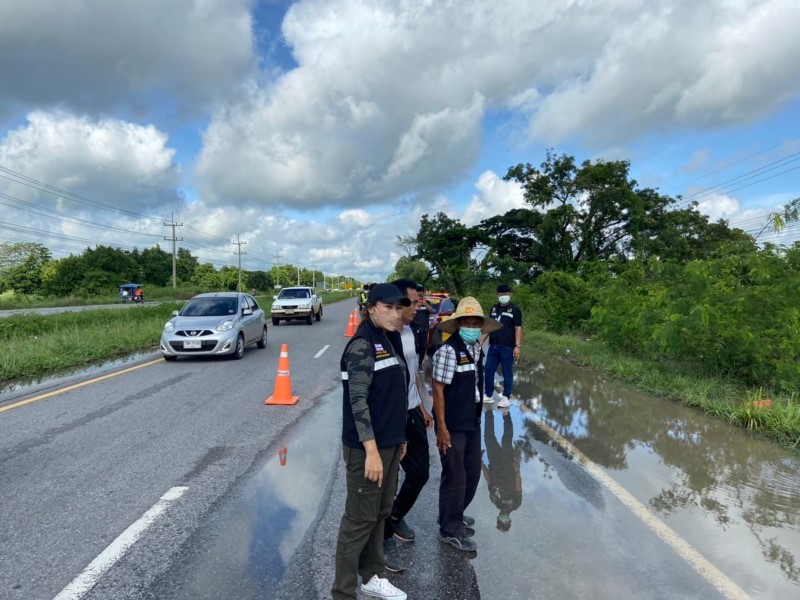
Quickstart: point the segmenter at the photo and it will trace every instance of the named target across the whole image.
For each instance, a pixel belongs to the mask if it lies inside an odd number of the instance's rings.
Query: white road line
[[[188,488],[179,486],[171,489],[162,496],[157,503],[121,534],[99,555],[66,587],[56,596],[53,600],[77,600],[89,591],[96,584],[99,579],[139,538],[148,527],[156,521],[172,502],[181,497]]]
[[[331,345],[325,345],[313,358],[315,359],[320,357],[330,346]]]
[[[537,418],[536,423],[560,446],[579,460],[590,474],[612,493],[663,541],[669,545],[707,581],[717,589],[726,598],[732,600],[748,600],[750,596],[661,520],[654,515],[625,489],[621,486],[602,469],[545,422]]]

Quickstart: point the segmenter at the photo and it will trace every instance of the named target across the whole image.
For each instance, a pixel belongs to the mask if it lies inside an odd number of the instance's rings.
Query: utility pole
[[[297,269],[297,285],[300,286],[300,268],[298,264]]]
[[[276,252],[274,256],[276,260],[276,280],[275,285],[278,289],[280,286],[280,258],[282,258],[282,255],[281,255]]]
[[[172,286],[174,290],[176,287],[176,266],[177,254],[176,241],[183,241],[183,237],[176,237],[176,227],[183,226],[183,223],[176,223],[174,219],[174,211],[171,214],[171,219],[169,223],[165,222],[162,224],[165,226],[170,226],[172,230],[172,234],[171,237],[164,237],[164,240],[172,241]]]
[[[246,254],[246,252],[242,252],[241,246],[246,244],[246,241],[240,241],[238,234],[237,237],[237,241],[232,244],[239,246],[237,251],[238,255],[238,284],[237,291],[241,292],[242,286],[241,261],[242,254]]]

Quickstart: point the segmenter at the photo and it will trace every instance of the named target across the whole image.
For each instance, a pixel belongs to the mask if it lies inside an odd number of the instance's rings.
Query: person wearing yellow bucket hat
[[[464,523],[472,520],[463,514],[474,497],[481,475],[481,456],[480,425],[483,389],[483,351],[479,341],[481,335],[490,333],[501,327],[499,323],[485,316],[479,302],[474,297],[464,297],[452,317],[437,326],[441,331],[452,334],[433,356],[432,367],[434,420],[437,446],[440,454],[442,469],[439,493],[439,540],[459,550],[469,552],[476,549],[476,544],[469,535],[470,530],[464,528]]]

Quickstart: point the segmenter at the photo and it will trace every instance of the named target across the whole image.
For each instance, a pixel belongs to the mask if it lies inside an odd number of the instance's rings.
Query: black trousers
[[[404,480],[393,503],[390,516],[396,520],[404,518],[411,509],[429,478],[430,470],[430,460],[428,436],[423,417],[419,407],[408,411],[407,415],[406,430],[407,449],[406,454],[400,463],[405,475]],[[384,536],[384,540],[391,537],[393,532],[387,519]]]
[[[464,512],[474,498],[481,474],[481,452],[480,425],[470,432],[458,431],[450,431],[451,446],[441,458],[442,470],[439,494],[440,533],[447,537],[458,536],[462,529]]]

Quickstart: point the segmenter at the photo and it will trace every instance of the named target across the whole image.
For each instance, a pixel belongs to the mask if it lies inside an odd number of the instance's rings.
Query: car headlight
[[[271,308],[273,310],[279,309],[280,307],[279,305],[275,304],[273,304]]]
[[[169,333],[170,333],[174,332],[175,328],[173,321],[169,321],[165,324],[164,328],[164,332]]]
[[[225,332],[231,330],[233,327],[233,321],[229,320],[226,320],[215,328],[216,331],[221,332]]]

